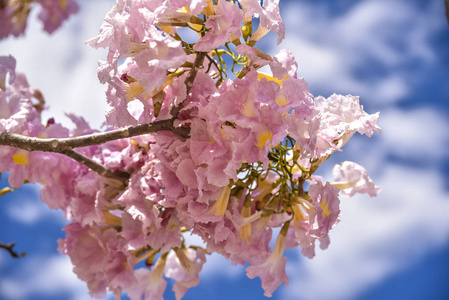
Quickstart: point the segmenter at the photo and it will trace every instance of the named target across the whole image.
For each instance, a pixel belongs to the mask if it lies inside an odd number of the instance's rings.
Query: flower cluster
[[[334,182],[326,182],[314,173],[335,151],[339,151],[356,132],[370,136],[381,129],[376,125],[380,114],[367,114],[355,96],[332,95],[328,98],[312,96],[304,79],[297,75],[298,67],[292,54],[287,49],[272,57],[253,46],[269,31],[277,32],[279,43],[284,37],[284,24],[279,14],[278,1],[241,0],[237,1],[213,0],[118,0],[105,19],[98,36],[86,42],[91,46],[109,48],[107,60],[99,62],[99,80],[108,85],[106,96],[109,104],[106,128],[143,125],[172,120],[172,129],[81,148],[80,153],[117,173],[126,174],[126,180],[102,177],[61,154],[20,150],[10,147],[0,147],[0,172],[11,171],[9,181],[12,186],[19,186],[25,181],[42,183],[42,199],[52,208],[61,208],[71,223],[65,227],[66,238],[59,241],[59,252],[69,255],[79,278],[86,282],[93,297],[103,297],[108,289],[119,295],[124,291],[133,299],[161,299],[166,286],[165,278],[175,279],[174,292],[180,300],[188,289],[199,284],[199,275],[208,253],[219,253],[235,264],[250,264],[246,271],[249,278],[260,277],[267,297],[282,283],[288,284],[283,249],[299,246],[306,257],[314,257],[316,240],[324,250],[330,243],[329,232],[339,220],[339,195],[351,196],[357,193],[367,193],[374,197],[379,191],[363,167],[352,162],[345,162],[334,168]],[[15,60],[11,57],[1,57],[0,62],[0,130],[35,137],[63,138],[95,133],[83,119],[70,115],[77,128],[71,132],[52,120],[43,125],[40,120],[43,99],[39,92],[30,88],[22,74],[15,74]],[[204,243],[191,246],[188,235],[198,235]],[[280,228],[273,250],[269,246],[276,228]],[[262,67],[272,72],[268,74],[260,71]]]
[[[6,38],[10,35],[17,36],[24,34],[27,24],[27,20],[31,10],[36,5],[40,6],[38,17],[42,22],[44,30],[49,33],[52,33],[61,26],[62,22],[70,16],[78,11],[79,7],[75,0],[0,0],[0,39]]]

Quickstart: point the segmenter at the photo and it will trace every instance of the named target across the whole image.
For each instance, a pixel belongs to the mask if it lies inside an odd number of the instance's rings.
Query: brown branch
[[[207,54],[207,52],[198,52],[196,56],[192,67],[185,81],[185,83],[187,90],[186,94],[188,97],[191,88],[192,88],[195,79],[198,72],[203,64],[205,58]],[[179,113],[182,109],[184,105],[184,101],[177,106],[174,106],[171,110],[170,114],[174,117],[172,118],[177,118],[177,117]]]
[[[219,67],[216,61],[212,58],[211,58],[209,54],[207,54],[206,57],[210,62],[207,71],[206,69],[206,73],[208,73],[210,69],[212,64],[216,67],[217,71],[218,72],[219,72],[220,79],[218,79],[222,82],[224,81],[223,78],[222,72],[221,72]]]
[[[27,255],[26,251],[19,254],[15,251],[14,252],[13,248],[15,245],[15,243],[6,244],[2,243],[0,243],[0,248],[2,248],[8,251],[12,257],[17,258],[23,257]]]
[[[89,168],[102,176],[119,180],[122,182],[129,178],[128,174],[123,172],[115,172],[98,163],[86,156],[73,150],[75,148],[102,144],[114,140],[156,132],[158,131],[169,130],[183,137],[187,138],[189,134],[189,129],[180,127],[176,128],[173,125],[175,118],[171,119],[159,121],[149,124],[143,124],[100,133],[96,133],[83,136],[68,138],[43,138],[29,137],[18,134],[6,132],[0,133],[0,145],[15,147],[29,151],[39,151],[59,153],[63,154],[85,165]]]
[[[75,148],[102,144],[107,142],[124,138],[146,134],[164,130],[170,130],[186,138],[186,129],[173,127],[174,119],[169,119],[167,120],[159,121],[149,124],[144,124],[100,133],[96,133],[77,137],[67,138],[61,138],[57,139],[53,138],[45,138],[28,137],[18,134],[6,132],[0,133],[0,145],[10,146],[20,148],[29,151],[41,151],[62,153],[63,151]]]
[[[86,166],[90,169],[102,176],[108,178],[116,179],[123,182],[130,178],[128,173],[122,172],[115,172],[99,163],[96,162],[90,158],[80,153],[73,150],[72,148],[68,150],[64,150],[60,153],[65,155]]]

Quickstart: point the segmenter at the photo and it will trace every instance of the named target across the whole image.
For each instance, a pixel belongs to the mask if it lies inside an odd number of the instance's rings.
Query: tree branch
[[[187,90],[186,94],[188,97],[191,88],[192,88],[195,79],[198,72],[203,64],[205,58],[207,54],[207,52],[198,52],[196,56],[192,67],[185,81],[185,83]],[[184,103],[184,101],[177,106],[174,106],[171,110],[171,115],[175,118],[176,118],[183,107]]]
[[[116,179],[123,182],[130,178],[128,173],[122,172],[115,172],[108,168],[96,162],[90,158],[80,153],[73,150],[72,148],[68,150],[64,150],[60,153],[65,155],[86,166],[90,169],[102,176],[108,178]]]
[[[89,168],[102,176],[119,180],[122,182],[129,178],[128,174],[124,172],[115,172],[98,163],[86,156],[73,150],[75,148],[102,144],[111,141],[165,130],[169,130],[183,137],[187,138],[189,134],[189,129],[180,127],[176,128],[173,126],[174,118],[166,120],[159,121],[149,124],[145,124],[104,132],[69,138],[43,138],[29,137],[14,133],[4,132],[0,133],[0,145],[15,147],[29,151],[39,151],[59,153],[63,154],[85,165]]]
[[[184,128],[174,128],[173,125],[174,119],[170,119],[166,120],[158,121],[150,124],[143,124],[100,133],[96,133],[77,137],[67,138],[61,138],[57,139],[53,138],[45,138],[28,137],[18,134],[6,132],[0,133],[0,145],[10,146],[20,148],[29,151],[40,151],[61,153],[66,150],[70,150],[74,148],[96,145],[102,144],[111,141],[155,132],[165,130],[170,130],[184,137],[188,136],[187,130]]]
[[[8,251],[12,257],[17,258],[23,257],[27,255],[26,251],[19,254],[13,250],[13,248],[15,245],[15,243],[6,244],[2,243],[0,243],[0,248],[2,248]]]

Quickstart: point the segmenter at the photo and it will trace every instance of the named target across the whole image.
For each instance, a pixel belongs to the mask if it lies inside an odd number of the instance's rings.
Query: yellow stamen
[[[22,165],[27,165],[30,163],[29,160],[29,152],[28,152],[24,150],[18,150],[12,157],[13,161],[17,164]]]
[[[322,215],[328,218],[329,217],[331,212],[330,212],[327,201],[326,200],[322,200],[320,204],[321,209],[323,210]]]
[[[268,81],[273,81],[277,83],[278,85],[282,87],[283,85],[282,80],[286,79],[285,78],[281,80],[265,73],[259,72],[258,73],[258,79],[259,81],[264,78]]]
[[[203,14],[207,17],[208,17],[214,14],[215,12],[214,6],[212,0],[207,0],[207,4],[204,8],[202,12],[202,14]]]
[[[67,2],[69,1],[65,0],[61,0],[59,1],[59,5],[61,9],[61,10],[65,11],[68,3]]]
[[[289,78],[289,77],[287,74],[284,78],[280,79],[277,78],[272,76],[272,75],[267,74],[262,72],[258,72],[258,79],[259,81],[264,78],[268,81],[272,81],[276,82],[281,88],[283,85],[283,81]]]
[[[280,93],[276,96],[275,102],[277,103],[275,104],[281,105],[285,105],[289,103],[289,102],[285,96],[284,94]]]
[[[142,255],[138,257],[136,257],[137,261],[135,262],[137,263],[147,259],[154,260],[155,257],[158,252],[158,250],[155,250],[153,249],[148,251]]]
[[[188,6],[186,6],[182,7],[182,8],[178,10],[178,12],[189,13],[190,13],[190,10]]]
[[[15,189],[8,187],[6,187],[0,190],[0,197],[10,192],[16,191],[15,190]]]
[[[273,135],[271,131],[263,131],[259,133],[258,132],[256,139],[255,145],[259,148],[263,148],[268,140],[273,138]]]

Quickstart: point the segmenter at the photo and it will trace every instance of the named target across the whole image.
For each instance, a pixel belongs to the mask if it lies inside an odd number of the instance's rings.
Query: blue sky
[[[313,261],[301,257],[298,249],[288,250],[287,270],[291,284],[278,288],[272,299],[336,300],[367,299],[445,299],[449,294],[446,278],[449,273],[449,130],[449,27],[444,15],[443,0],[388,0],[293,1],[281,0],[281,12],[287,27],[286,40],[277,48],[273,38],[260,41],[264,50],[272,54],[285,47],[295,54],[299,67],[299,74],[305,77],[313,94],[326,96],[335,93],[359,95],[362,103],[369,113],[381,112],[380,124],[384,132],[371,138],[355,136],[343,150],[327,162],[321,173],[327,179],[334,164],[344,160],[351,160],[365,166],[373,180],[384,189],[377,198],[361,196],[342,200],[341,222],[331,231],[331,246],[325,251],[319,251]],[[82,11],[52,37],[40,32],[40,24],[32,22],[25,38],[0,42],[0,55],[12,54],[18,59],[18,69],[26,73],[31,85],[42,90],[51,108],[44,116],[64,120],[63,112],[74,112],[89,119],[91,124],[98,127],[104,119],[104,88],[96,79],[96,61],[104,57],[106,52],[91,49],[82,42],[96,35],[103,18],[112,1],[81,1]],[[19,191],[0,198],[0,242],[16,241],[18,251],[28,251],[28,257],[13,261],[6,252],[0,252],[0,299],[59,299],[88,300],[87,288],[71,272],[70,260],[56,252],[56,239],[63,236],[61,229],[66,222],[58,211],[52,211],[39,201],[38,187],[26,186]],[[264,299],[259,279],[249,280],[241,267],[233,267],[223,258],[212,255],[202,272],[200,285],[186,293],[185,299]],[[166,299],[175,299],[169,289]],[[1,187],[7,184],[2,176]]]

